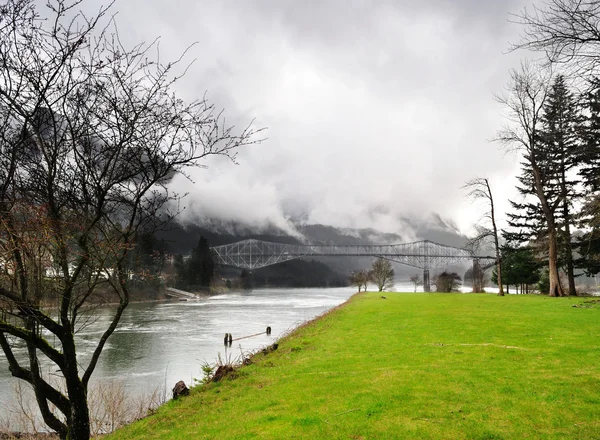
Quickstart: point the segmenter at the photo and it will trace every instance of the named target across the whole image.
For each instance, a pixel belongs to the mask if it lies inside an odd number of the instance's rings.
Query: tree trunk
[[[573,255],[571,243],[571,234],[570,227],[572,219],[569,210],[567,184],[565,169],[565,161],[563,156],[561,159],[561,194],[564,224],[565,228],[564,232],[565,238],[565,255],[567,266],[567,273],[569,289],[569,295],[576,295],[576,294],[573,259]],[[564,155],[564,146],[562,150]]]
[[[549,271],[549,283],[550,285],[548,295],[552,297],[556,297],[565,296],[564,292],[560,283],[557,261],[557,254],[556,231],[553,224],[549,226],[548,236],[549,242],[548,265]]]
[[[70,412],[70,419],[68,423],[68,427],[67,440],[89,440],[91,433],[89,412],[86,387],[80,378],[78,372],[77,356],[76,354],[74,336],[72,332],[68,332],[63,341],[63,351],[65,355],[66,365],[64,373],[68,396],[71,405]]]
[[[571,241],[570,222],[568,204],[565,199],[563,202],[563,214],[565,218],[565,255],[567,266],[567,273],[568,281],[569,295],[576,295],[575,279],[574,274],[573,254],[572,250]]]
[[[557,203],[551,206],[546,195],[542,181],[540,169],[534,159],[530,158],[531,167],[533,172],[535,189],[541,204],[547,224],[548,232],[548,254],[549,282],[550,286],[548,294],[553,297],[564,296],[564,292],[560,283],[557,261],[558,257],[557,246],[557,234],[555,218],[555,210],[558,205]]]
[[[500,248],[499,243],[498,232],[496,223],[495,218],[495,209],[493,196],[489,182],[486,177],[483,181],[486,187],[486,195],[489,201],[490,205],[490,217],[492,225],[496,262],[497,279],[497,283],[499,287],[498,296],[504,296],[503,286],[502,281],[502,271],[500,261]],[[482,291],[483,289],[483,282],[482,284]]]
[[[77,393],[77,397],[70,395],[71,407],[71,414],[72,418],[67,437],[68,440],[89,440],[91,435],[90,424],[90,420],[86,394],[81,384],[81,390]]]

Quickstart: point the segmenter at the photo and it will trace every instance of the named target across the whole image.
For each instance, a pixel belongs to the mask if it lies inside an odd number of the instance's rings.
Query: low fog
[[[493,98],[506,84],[510,67],[516,67],[524,53],[507,53],[511,41],[518,40],[520,29],[509,21],[509,13],[516,13],[529,3],[521,1],[350,1],[289,1],[219,2],[172,0],[167,8],[160,0],[130,0],[117,3],[117,22],[125,42],[150,41],[160,35],[161,60],[175,58],[194,41],[187,58],[195,61],[179,87],[183,97],[196,98],[207,92],[207,98],[226,111],[227,121],[241,128],[253,120],[256,127],[267,127],[262,143],[239,150],[237,165],[223,159],[210,160],[207,168],[192,171],[191,179],[177,178],[173,184],[181,192],[188,192],[183,220],[196,223],[209,221],[239,222],[252,228],[276,227],[295,234],[294,222],[316,223],[355,228],[370,227],[408,237],[416,235],[409,224],[429,219],[434,212],[466,232],[479,215],[478,208],[464,198],[463,182],[476,176],[490,177],[501,213],[508,208],[506,200],[512,194],[518,158],[503,151],[491,140],[503,124],[502,109]]]

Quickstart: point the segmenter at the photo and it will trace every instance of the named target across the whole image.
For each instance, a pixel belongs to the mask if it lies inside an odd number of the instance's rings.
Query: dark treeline
[[[135,239],[133,248],[127,256],[126,265],[129,275],[127,278],[130,286],[135,289],[139,289],[150,288],[156,292],[158,287],[162,284],[162,277],[168,262],[169,251],[167,243],[162,239],[158,239],[153,232],[147,231],[138,234]]]
[[[250,274],[240,269],[228,267],[222,267],[215,263],[214,275],[213,279],[216,284],[221,283],[228,287],[238,288],[283,287],[335,287],[348,285],[347,277],[324,263],[313,260],[298,259],[255,270]],[[230,233],[221,233],[212,231],[208,228],[194,225],[183,227],[175,224],[174,226],[157,234],[160,239],[165,241],[176,258],[186,258],[193,253],[191,243],[197,243],[200,237],[204,237],[210,246],[217,246],[244,240],[250,238],[278,243],[301,244],[298,239],[275,232],[271,233],[256,234],[241,227],[232,227]],[[183,288],[185,283],[180,283],[179,286]],[[176,256],[181,253],[181,257]]]
[[[537,256],[535,251],[531,246],[513,247],[509,245],[501,246],[502,264],[502,279],[507,293],[511,293],[511,286],[513,286],[515,293],[529,293],[534,290],[545,292],[549,290],[549,283],[548,272],[543,270],[544,264]],[[494,283],[498,284],[498,270],[494,269],[491,279]]]
[[[215,271],[215,263],[207,239],[201,236],[197,244],[193,249],[188,258],[184,258],[182,254],[177,254],[173,260],[173,265],[175,270],[174,279],[175,287],[184,289],[199,290],[209,290]]]
[[[238,241],[249,237],[214,233],[201,228],[192,227],[191,231],[178,227],[171,229],[171,233],[141,233],[136,238],[134,247],[131,251],[128,260],[128,266],[130,273],[129,283],[133,288],[142,289],[146,288],[155,289],[164,284],[170,285],[180,289],[194,291],[209,290],[212,285],[222,285],[229,288],[276,287],[332,287],[345,286],[349,284],[345,275],[335,271],[324,263],[313,260],[309,261],[298,259],[255,270],[251,273],[240,269],[218,266],[209,248],[214,245],[204,236],[205,232],[216,241],[217,245]],[[262,235],[259,239],[283,242],[297,242],[293,237]],[[198,239],[193,239],[199,232],[203,232]],[[165,237],[178,239],[168,242]],[[190,242],[197,244],[189,250]]]
[[[252,276],[253,287],[339,287],[348,285],[347,277],[334,271],[324,263],[312,260],[293,260],[266,267],[253,271]]]

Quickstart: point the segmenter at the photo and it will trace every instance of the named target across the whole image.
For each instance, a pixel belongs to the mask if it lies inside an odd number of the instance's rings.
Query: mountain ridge
[[[203,219],[198,222],[188,221],[174,224],[166,230],[158,233],[159,238],[163,238],[172,245],[172,252],[185,254],[190,252],[202,235],[207,239],[212,247],[252,238],[279,243],[302,244],[350,245],[365,244],[369,245],[384,244],[396,244],[424,240],[428,240],[449,246],[464,247],[467,242],[467,237],[462,234],[453,222],[444,219],[439,215],[434,213],[423,220],[403,219],[410,231],[406,234],[379,231],[373,228],[360,228],[338,227],[330,225],[295,222],[293,224],[299,235],[295,236],[274,226],[256,229],[237,222],[224,222],[213,219],[209,220]]]

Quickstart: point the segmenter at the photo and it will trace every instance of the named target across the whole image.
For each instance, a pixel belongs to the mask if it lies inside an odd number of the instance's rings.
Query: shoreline
[[[354,293],[341,304],[299,325],[277,340],[278,347],[255,353],[248,364],[212,383],[191,389],[190,396],[163,404],[155,414],[119,429],[107,439],[157,438],[194,438],[199,435],[211,438],[283,438],[291,432],[302,438],[520,438],[542,436],[546,438],[597,438],[596,405],[587,397],[595,395],[599,388],[589,386],[595,370],[596,330],[599,310],[572,308],[573,298],[553,298],[537,295],[497,295],[397,293]],[[559,380],[548,378],[542,372],[550,369],[560,376]],[[547,395],[553,398],[540,407],[538,400]],[[572,333],[555,331],[556,326],[573,329]],[[559,360],[562,365],[559,373],[552,366]]]
[[[191,300],[182,304],[175,298],[150,299],[138,298],[130,304],[129,311],[119,325],[126,329],[117,336],[113,354],[109,356],[115,364],[118,355],[124,364],[122,377],[126,382],[126,387],[135,394],[147,391],[151,380],[152,384],[167,384],[169,398],[171,387],[182,378],[189,385],[194,384],[193,378],[202,378],[202,358],[214,363],[218,358],[219,351],[223,356],[222,332],[236,330],[236,336],[249,335],[265,330],[265,326],[273,326],[273,336],[263,336],[240,342],[247,356],[285,337],[299,326],[304,325],[334,308],[346,302],[355,293],[356,289],[308,289],[288,291],[284,289],[273,293],[271,289],[256,289],[254,295],[241,291],[203,293],[197,301]],[[112,308],[107,304],[96,310],[87,313],[110,316]],[[101,369],[100,380],[107,374],[109,383],[120,370],[118,366],[106,373]],[[131,340],[145,344],[153,330],[164,336],[153,338],[151,345],[131,344]],[[20,430],[21,426],[16,420],[2,426],[5,430],[15,427],[14,431]],[[216,329],[216,334],[197,339],[198,331],[211,333],[211,328]],[[157,344],[166,348],[160,350],[159,357],[153,359],[147,355],[157,351]],[[169,341],[179,339],[184,350],[174,348]],[[207,298],[220,294],[224,294],[225,301],[213,301]],[[237,350],[238,343],[234,342],[233,348],[227,351],[235,356],[240,354]],[[97,325],[88,329],[88,333],[94,334],[96,328],[102,327],[103,320]],[[129,352],[118,351],[120,344],[131,348]],[[6,404],[17,401],[7,395]],[[190,362],[181,362],[181,356],[190,358]],[[169,330],[165,333],[159,330],[166,325]],[[57,311],[49,311],[50,316],[55,316]],[[206,328],[208,318],[213,324]],[[168,381],[166,377],[166,364],[168,364]],[[243,307],[243,312],[239,313],[239,306]],[[203,303],[207,307],[196,307]],[[25,432],[31,430],[24,426]],[[177,323],[169,324],[174,319]],[[230,309],[235,312],[231,316]],[[218,323],[213,321],[216,316]]]

